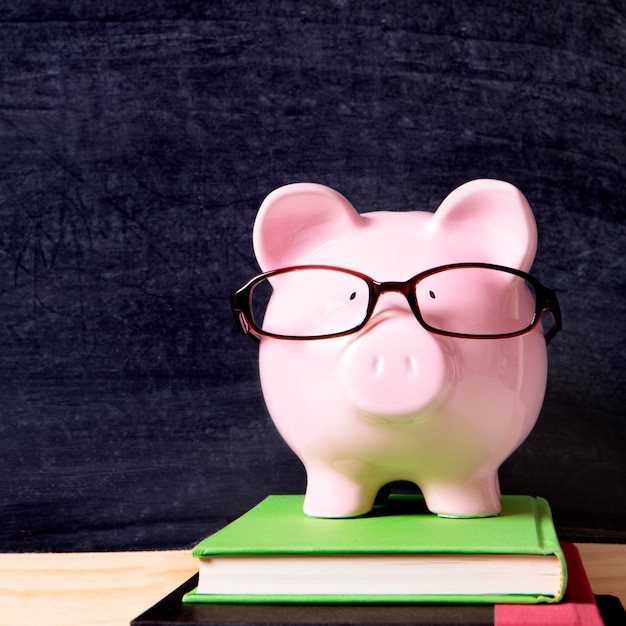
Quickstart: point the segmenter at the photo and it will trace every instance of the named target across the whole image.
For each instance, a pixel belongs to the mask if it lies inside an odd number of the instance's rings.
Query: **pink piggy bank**
[[[314,517],[349,517],[369,512],[380,489],[393,481],[412,481],[422,490],[428,510],[447,517],[492,516],[500,511],[499,467],[533,429],[543,401],[547,374],[547,342],[561,326],[556,295],[528,274],[537,248],[536,223],[526,199],[516,187],[498,180],[476,180],[460,186],[445,199],[436,212],[373,212],[360,215],[344,197],[325,186],[305,183],[284,186],[271,193],[261,205],[254,227],[254,250],[263,273],[253,278],[233,296],[233,311],[241,330],[260,342],[260,377],[268,410],[282,437],[303,462],[308,478],[303,512]]]

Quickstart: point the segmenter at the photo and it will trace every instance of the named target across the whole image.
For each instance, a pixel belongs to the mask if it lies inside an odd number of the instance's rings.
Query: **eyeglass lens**
[[[433,329],[453,333],[479,336],[515,333],[526,329],[533,323],[535,312],[535,292],[531,284],[524,278],[503,270],[480,267],[462,267],[439,271],[421,278],[414,289],[418,308],[425,324]],[[355,275],[331,269],[307,268],[276,274],[259,282],[251,293],[251,310],[255,324],[266,332],[278,335],[301,337],[316,337],[349,331],[361,325],[367,316],[371,291],[367,282]]]
[[[532,324],[535,313],[535,291],[531,284],[524,278],[502,270],[482,267],[461,267],[438,272],[425,277],[416,285],[416,294],[419,308],[425,323],[434,329],[453,333],[481,336],[514,333],[524,330]]]
[[[353,329],[362,323],[367,313],[369,298],[369,285],[357,276],[343,272],[325,269],[302,269],[297,271],[277,274],[259,283],[252,292],[251,309],[255,323],[265,331],[273,334],[293,336],[320,336],[342,332]],[[265,314],[270,308],[271,314]]]

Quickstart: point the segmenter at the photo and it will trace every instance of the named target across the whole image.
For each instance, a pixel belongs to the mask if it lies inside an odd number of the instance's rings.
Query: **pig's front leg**
[[[485,517],[497,515],[501,510],[499,482],[497,472],[488,476],[474,477],[466,481],[424,484],[420,485],[428,508],[431,511],[442,517]]]
[[[312,517],[335,518],[353,517],[369,512],[372,508],[379,488],[378,481],[374,484],[356,477],[369,473],[366,464],[353,460],[335,461],[332,468],[323,464],[307,465],[307,485],[304,504],[304,513]]]

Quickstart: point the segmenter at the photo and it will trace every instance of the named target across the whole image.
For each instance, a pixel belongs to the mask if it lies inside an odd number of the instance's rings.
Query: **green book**
[[[198,544],[192,554],[199,559],[199,581],[197,589],[185,595],[184,602],[277,603],[346,602],[437,602],[529,603],[556,602],[563,597],[567,580],[566,566],[547,501],[529,496],[502,496],[502,513],[496,517],[464,519],[441,518],[427,511],[422,497],[394,495],[365,516],[343,519],[310,518],[303,513],[303,496],[280,495],[268,497],[239,518]]]

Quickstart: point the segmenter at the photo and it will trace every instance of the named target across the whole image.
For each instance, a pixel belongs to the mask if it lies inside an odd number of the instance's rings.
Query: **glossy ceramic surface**
[[[333,517],[355,516],[369,511],[380,488],[391,481],[408,480],[420,486],[430,510],[445,517],[497,515],[501,507],[497,471],[502,462],[524,441],[534,425],[543,402],[547,371],[546,345],[540,324],[520,337],[488,339],[448,337],[430,332],[419,323],[404,294],[389,291],[378,298],[375,309],[363,329],[345,336],[310,341],[260,338],[260,374],[266,404],[277,429],[307,468],[305,511],[310,516]],[[289,185],[273,191],[261,205],[254,228],[254,248],[262,271],[299,265],[321,264],[355,270],[380,281],[403,281],[431,267],[464,262],[497,264],[529,272],[536,251],[537,235],[533,213],[521,192],[507,182],[479,179],[460,186],[445,199],[435,213],[418,211],[358,213],[344,197],[325,186],[309,183]],[[290,307],[301,306],[304,325],[310,288],[295,280],[269,303],[264,324],[297,332]],[[462,302],[469,321],[486,300],[494,299],[490,284],[479,296],[457,277],[444,290],[451,302]],[[519,288],[498,311],[504,328],[511,311],[532,307],[531,295]],[[443,319],[442,324],[466,324],[456,306],[456,321]],[[443,292],[430,290],[430,298],[444,302]],[[349,297],[356,301],[356,289]]]

